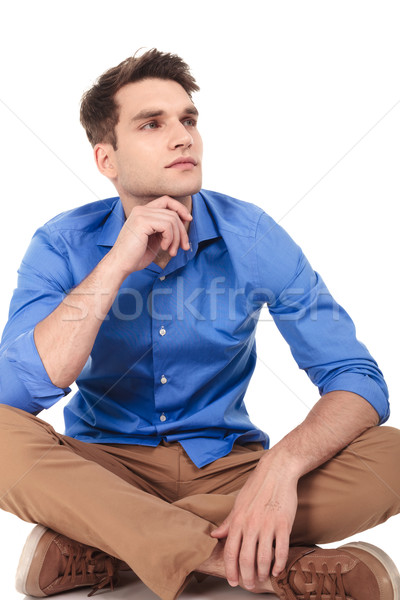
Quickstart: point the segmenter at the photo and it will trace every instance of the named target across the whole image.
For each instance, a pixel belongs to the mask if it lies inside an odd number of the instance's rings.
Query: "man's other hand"
[[[226,538],[224,556],[226,578],[232,587],[238,585],[241,578],[241,584],[250,590],[255,587],[257,580],[264,583],[272,573],[275,577],[285,568],[288,556],[289,540],[297,508],[297,477],[292,476],[274,464],[268,464],[268,451],[238,494],[232,511],[221,525],[210,535],[219,539]]]

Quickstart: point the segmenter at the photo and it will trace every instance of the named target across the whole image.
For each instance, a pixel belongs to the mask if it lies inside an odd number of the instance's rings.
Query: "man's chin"
[[[190,186],[177,186],[172,187],[168,190],[164,190],[164,195],[167,195],[173,198],[178,199],[186,198],[192,196],[200,191],[201,187],[201,181],[198,184]]]
[[[161,183],[153,188],[149,187],[148,189],[122,190],[118,185],[116,188],[122,200],[125,200],[126,203],[132,204],[146,204],[160,197],[167,196],[182,201],[192,196],[200,191],[202,182],[200,181],[183,184],[183,183],[173,185],[169,184],[164,185]]]

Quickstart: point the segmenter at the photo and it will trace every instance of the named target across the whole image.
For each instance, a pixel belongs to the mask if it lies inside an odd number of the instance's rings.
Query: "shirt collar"
[[[204,241],[214,239],[220,237],[213,219],[208,210],[201,193],[197,193],[192,198],[192,211],[193,219],[190,224],[189,235],[189,240],[192,245],[192,251],[195,253],[199,244]],[[101,246],[112,247],[115,243],[117,238],[126,219],[121,200],[115,197],[115,201],[99,235],[97,245]]]
[[[220,235],[216,227],[214,220],[209,212],[201,193],[197,193],[192,198],[192,213],[193,219],[190,224],[189,233],[189,240],[192,245],[193,252],[195,253],[199,244],[202,242],[220,237]]]
[[[115,243],[118,236],[126,219],[123,207],[120,199],[117,197],[111,208],[111,211],[100,232],[97,245],[101,246],[112,247]]]

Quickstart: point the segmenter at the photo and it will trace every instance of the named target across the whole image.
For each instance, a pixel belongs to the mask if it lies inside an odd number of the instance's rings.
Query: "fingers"
[[[153,201],[150,202],[146,205],[149,207],[168,209],[175,211],[179,216],[182,220],[190,221],[192,218],[190,211],[179,201],[172,198],[168,196],[163,196]]]
[[[162,213],[156,217],[158,217],[158,222],[154,224],[155,231],[160,232],[162,239],[160,246],[164,251],[168,251],[171,256],[177,255],[176,254],[180,245],[184,247],[187,238],[187,234],[182,222],[179,218],[176,218],[171,215],[166,215]]]
[[[177,223],[179,232],[179,236],[174,225],[173,230],[174,234],[171,240],[171,238],[168,231],[163,237],[165,242],[161,246],[163,250],[168,250],[171,256],[177,255],[176,254],[180,245],[184,250],[188,250],[190,246],[188,236],[183,221],[188,221],[192,220],[192,216],[186,206],[185,206],[180,202],[168,196],[163,196],[147,204],[147,207],[152,209],[155,208],[161,209],[162,213],[172,216],[175,214],[177,217],[173,224]],[[172,243],[173,240],[176,243]]]
[[[240,574],[239,569],[239,555],[242,541],[241,532],[237,531],[238,532],[230,532],[225,545],[224,553],[225,573],[228,583],[232,586],[237,586],[239,583],[239,578]]]
[[[211,536],[219,539],[224,538],[228,535],[229,529],[229,522],[225,521],[216,529],[211,532]]]
[[[239,528],[236,532],[231,526],[225,546],[224,557],[226,578],[231,586],[238,586],[240,578],[245,589],[251,590],[256,587],[258,583],[265,583],[271,575],[277,576],[285,569],[288,557],[289,545],[289,531],[284,527],[274,533],[266,528],[260,532],[258,529],[243,531]],[[218,537],[222,537],[216,529],[214,536],[218,532]]]
[[[185,251],[190,247],[188,235],[184,225],[182,221],[179,217],[176,212],[167,210],[156,210],[151,214],[151,219],[154,219],[154,223],[155,231],[161,233],[162,237],[161,248],[164,250],[169,252],[171,256],[175,256],[180,245]]]
[[[176,255],[180,245],[184,251],[190,249],[188,234],[182,219],[188,220],[192,219],[192,217],[187,209],[177,201],[173,201],[179,205],[178,210],[173,210],[154,205],[155,201],[145,206],[139,206],[134,208],[125,225],[131,233],[142,232],[149,237],[155,234],[159,234],[160,238],[160,245],[163,250],[169,252],[171,256]],[[179,213],[182,213],[182,218]]]
[[[288,558],[289,548],[289,539],[290,535],[288,531],[281,531],[279,535],[276,537],[274,565],[272,571],[272,575],[276,577],[285,569]]]
[[[257,578],[256,565],[256,558],[257,538],[255,535],[251,535],[244,538],[241,545],[239,560],[240,572],[243,584],[247,589],[251,590],[255,587]]]
[[[273,556],[273,540],[271,536],[264,535],[260,539],[258,544],[257,559],[257,568],[258,578],[260,582],[265,582],[270,575],[271,567]]]

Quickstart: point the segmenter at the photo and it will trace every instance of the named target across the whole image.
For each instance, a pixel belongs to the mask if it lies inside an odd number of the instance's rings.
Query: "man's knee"
[[[5,444],[6,447],[11,444],[19,438],[21,442],[21,437],[16,435],[16,432],[20,431],[24,431],[26,432],[37,427],[37,418],[29,413],[20,409],[4,404],[0,404],[0,449],[2,450]]]
[[[0,403],[0,428],[5,424],[7,425],[10,421],[14,421],[18,422],[22,419],[28,418],[34,416],[29,413],[25,411],[15,407],[6,404]]]
[[[356,439],[350,446],[356,448],[362,453],[370,451],[371,456],[379,457],[388,454],[395,462],[400,456],[400,430],[390,426],[376,426],[367,430]]]
[[[390,426],[375,427],[376,444],[381,448],[380,452],[377,448],[377,455],[381,458],[381,462],[383,471],[389,471],[392,475],[393,484],[396,488],[397,492],[400,493],[400,474],[398,466],[400,461],[400,430]]]
[[[20,447],[40,439],[44,445],[46,440],[51,441],[54,445],[54,441],[59,441],[60,436],[51,425],[32,414],[18,408],[2,404],[0,404],[0,446],[1,456],[4,458],[3,450],[16,446]]]
[[[51,426],[33,415],[25,411],[0,403],[0,453],[1,457],[0,476],[0,495],[24,473],[31,468],[33,462],[37,459],[37,454],[41,455],[51,446],[58,442],[57,435]]]
[[[355,458],[363,467],[365,471],[370,473],[372,482],[374,482],[374,487],[367,492],[373,496],[379,495],[379,490],[385,493],[386,497],[390,499],[392,504],[391,515],[400,511],[400,474],[398,466],[400,461],[400,430],[389,426],[380,426],[369,429],[352,443],[349,448]]]
[[[5,404],[0,403],[0,430],[8,431],[14,427],[32,427],[43,426],[50,430],[54,429],[49,424],[35,416],[35,415],[21,409]]]

